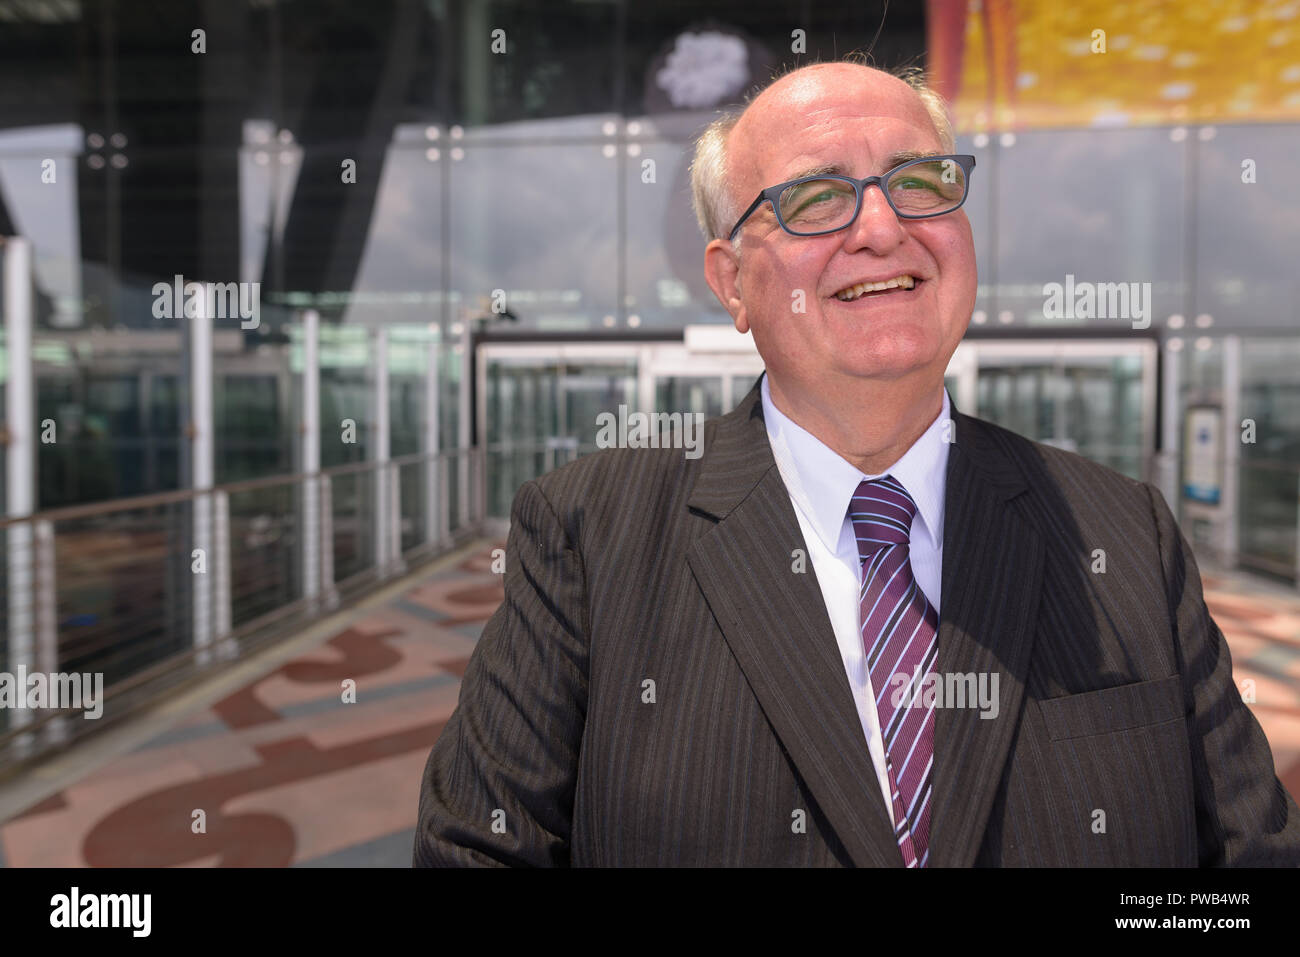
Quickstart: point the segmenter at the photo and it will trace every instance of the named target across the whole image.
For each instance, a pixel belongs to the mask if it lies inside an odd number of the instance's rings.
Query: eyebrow
[[[886,158],[884,170],[888,171],[910,161],[930,156],[947,155],[929,151],[903,150],[894,153]],[[811,176],[836,175],[852,175],[842,164],[832,164],[809,168],[790,177],[791,180],[800,179]]]

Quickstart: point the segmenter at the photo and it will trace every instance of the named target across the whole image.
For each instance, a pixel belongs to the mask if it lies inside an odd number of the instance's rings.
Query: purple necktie
[[[860,627],[885,748],[896,836],[906,867],[927,866],[934,726],[933,702],[924,708],[920,689],[927,674],[933,674],[937,657],[938,615],[913,577],[909,555],[910,527],[917,507],[903,486],[890,475],[860,483],[848,508],[863,565],[860,595]]]

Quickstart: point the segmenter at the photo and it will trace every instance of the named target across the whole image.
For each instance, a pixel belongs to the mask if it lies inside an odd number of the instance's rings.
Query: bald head
[[[954,150],[953,134],[942,99],[926,86],[916,70],[896,75],[855,62],[815,63],[786,73],[768,84],[741,112],[724,115],[710,125],[698,139],[691,171],[693,202],[698,222],[707,239],[725,238],[742,210],[759,190],[779,180],[754,185],[758,159],[764,151],[779,148],[798,153],[798,138],[807,134],[799,120],[823,116],[829,123],[837,106],[860,106],[863,113],[883,103],[920,117],[934,130],[939,152],[950,153]]]

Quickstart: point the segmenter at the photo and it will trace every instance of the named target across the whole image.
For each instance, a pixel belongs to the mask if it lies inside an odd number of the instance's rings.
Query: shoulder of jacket
[[[621,503],[644,502],[663,486],[688,481],[688,469],[692,461],[686,458],[682,449],[666,448],[611,448],[588,454],[535,479],[534,483],[557,511],[567,511],[575,507],[590,507],[606,501],[617,500]]]
[[[1058,480],[1068,478],[1066,485],[1083,483],[1115,493],[1146,495],[1147,484],[1075,452],[1029,438],[989,421],[968,416],[969,422],[982,431],[985,439],[1003,452],[1023,476],[1030,488],[1045,477]]]

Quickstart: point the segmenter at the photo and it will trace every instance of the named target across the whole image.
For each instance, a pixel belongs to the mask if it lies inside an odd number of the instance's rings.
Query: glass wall
[[[439,444],[461,444],[460,331],[503,337],[613,338],[730,322],[702,278],[702,246],[688,198],[691,141],[718,109],[735,105],[776,70],[868,48],[879,66],[927,65],[927,4],[891,4],[852,4],[755,5],[745,0],[635,4],[621,0],[412,0],[178,1],[162,5],[106,3],[6,5],[0,56],[0,232],[32,239],[36,290],[38,411],[56,423],[60,442],[40,449],[40,506],[48,507],[182,487],[193,481],[190,326],[155,288],[181,280],[257,284],[258,321],[224,315],[214,321],[216,481],[229,482],[298,468],[302,379],[294,357],[303,309],[321,314],[321,464],[355,463],[376,455],[375,370],[387,364],[391,455],[422,448],[424,329],[440,343]],[[1235,123],[1164,125],[1111,111],[1092,127],[1019,129],[999,115],[963,112],[958,149],[978,157],[967,207],[980,270],[970,337],[1025,336],[1055,343],[1062,331],[1187,339],[1185,391],[1195,383],[1199,337],[1242,337],[1241,401],[1268,420],[1268,461],[1299,468],[1300,424],[1279,399],[1300,383],[1294,364],[1265,362],[1300,326],[1295,250],[1300,249],[1300,178],[1292,175],[1300,128],[1243,110]],[[979,411],[1027,435],[1068,445],[1131,474],[1139,470],[1130,435],[1096,431],[1133,405],[1131,369],[1088,363],[988,369]],[[560,420],[616,408],[628,370],[542,366],[490,370],[488,425],[548,442],[582,439]],[[1268,545],[1262,524],[1286,526],[1280,479],[1242,478],[1250,510],[1249,546],[1285,565],[1292,544]],[[716,382],[687,383],[662,401],[722,405]],[[1046,77],[1026,70],[1012,79],[1042,101]],[[338,489],[339,506],[356,515],[365,493]],[[1085,284],[1099,292],[1086,309],[1078,297]]]
[[[484,421],[486,426],[488,493],[488,515],[501,517],[508,516],[516,490],[524,482],[581,455],[597,451],[598,415],[609,410],[616,414],[621,404],[631,411],[638,409],[636,355],[630,349],[626,359],[581,355],[549,357],[544,346],[531,354],[491,358],[485,363],[486,377]]]
[[[309,0],[299,3],[177,1],[156,9],[135,4],[9,5],[0,46],[0,233],[24,235],[34,244],[37,293],[39,406],[59,426],[60,444],[40,450],[42,508],[182,487],[192,481],[189,336],[184,314],[160,313],[156,284],[188,281],[257,284],[260,321],[215,320],[216,481],[225,483],[294,469],[301,397],[291,353],[300,310],[314,307],[322,320],[321,459],[325,465],[361,460],[375,451],[369,392],[375,362],[390,362],[392,455],[415,450],[421,378],[403,365],[396,336],[387,355],[372,355],[371,332],[381,326],[610,333],[722,319],[699,273],[699,241],[684,190],[690,139],[718,106],[737,102],[749,86],[794,59],[831,56],[872,40],[886,5],[799,11],[800,49],[793,50],[789,12],[728,0],[708,5],[669,3],[643,9],[619,0],[562,0],[542,6],[520,0]],[[924,48],[924,15],[919,9],[890,11],[890,29],[873,51],[886,66],[916,59]],[[718,45],[730,65],[694,76],[688,45],[703,38]],[[459,384],[443,377],[442,436],[459,443]],[[355,433],[342,440],[344,419],[355,422]]]
[[[1297,554],[1297,535],[1300,531],[1300,381],[1300,337],[1248,339],[1241,344],[1241,413],[1243,421],[1253,426],[1252,441],[1242,443],[1239,504],[1240,553],[1255,567],[1286,578],[1300,570],[1300,558]]]
[[[1045,356],[980,360],[977,377],[977,415],[1026,436],[1078,453],[1136,479],[1144,480],[1147,466],[1143,416],[1143,366],[1140,356],[1072,356],[1068,358]]]

